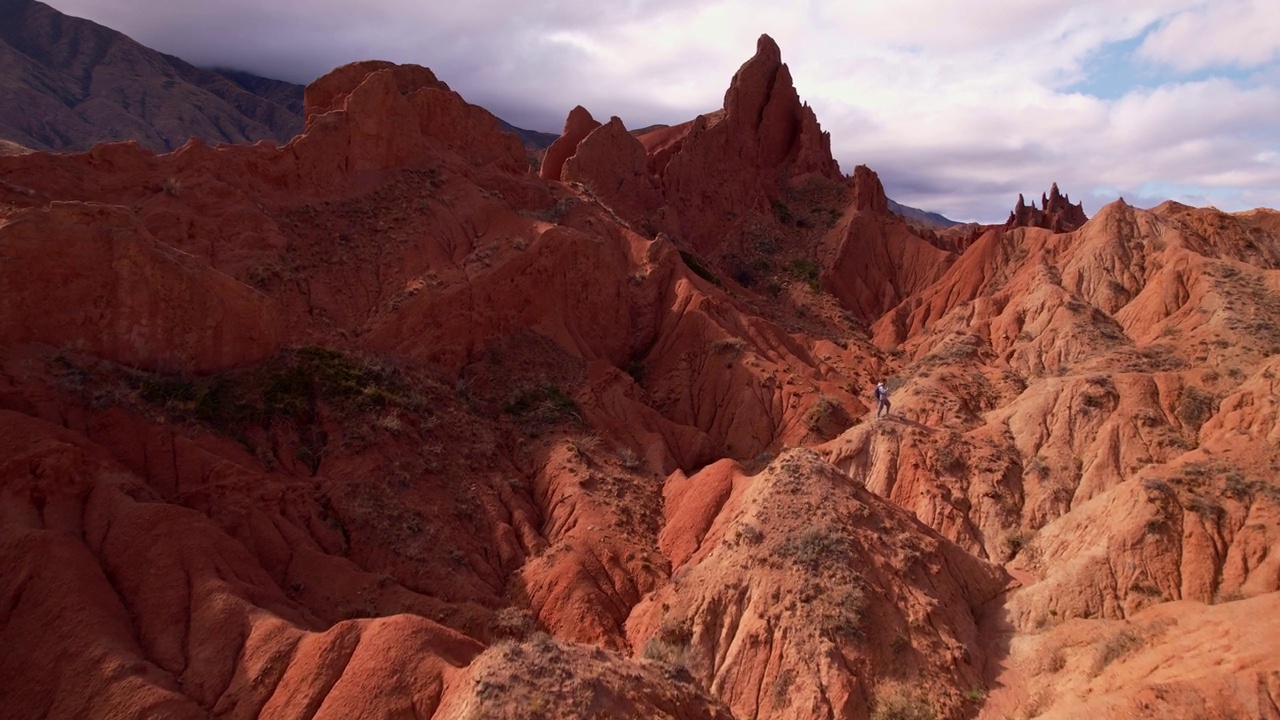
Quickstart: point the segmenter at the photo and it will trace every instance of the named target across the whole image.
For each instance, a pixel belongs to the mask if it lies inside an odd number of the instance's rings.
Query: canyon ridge
[[[933,227],[895,215],[872,168],[841,169],[772,38],[763,35],[713,113],[641,132],[573,107],[557,140],[539,157],[425,67],[370,61],[339,67],[305,88],[304,127],[287,142],[265,130],[236,145],[191,140],[165,153],[131,142],[99,143],[82,152],[0,152],[0,704],[12,718],[1079,718],[1278,718],[1280,702],[1280,213],[1111,202],[1089,217],[1054,185],[1029,204],[1019,196],[1005,225]],[[892,412],[878,419],[871,388],[886,380]]]

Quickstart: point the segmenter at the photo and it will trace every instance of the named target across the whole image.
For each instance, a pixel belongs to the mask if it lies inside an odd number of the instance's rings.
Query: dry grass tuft
[[[1109,637],[1101,644],[1092,669],[1092,674],[1096,676],[1112,663],[1139,648],[1144,644],[1143,638],[1136,630],[1129,628],[1124,628]]]
[[[937,713],[920,687],[898,682],[884,683],[877,690],[871,713],[871,720],[937,720]]]

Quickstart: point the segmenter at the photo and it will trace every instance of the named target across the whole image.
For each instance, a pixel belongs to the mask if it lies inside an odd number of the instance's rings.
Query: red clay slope
[[[283,148],[190,145],[160,156],[126,143],[75,155],[27,154],[0,158],[0,557],[0,704],[17,717],[537,717],[802,718],[1154,712],[1269,717],[1278,662],[1256,645],[1275,639],[1269,624],[1254,624],[1255,644],[1207,645],[1191,654],[1166,629],[1234,638],[1277,596],[1275,301],[1280,248],[1273,214],[1111,205],[1075,232],[993,228],[962,251],[944,250],[890,215],[873,171],[841,178],[811,111],[801,105],[775,45],[766,37],[732,81],[723,109],[674,132],[632,139],[616,119],[571,140],[556,178],[539,177],[514,139],[423,68],[367,62],[339,68],[307,89],[307,132]],[[875,423],[865,396],[876,378],[890,378],[895,414]]]

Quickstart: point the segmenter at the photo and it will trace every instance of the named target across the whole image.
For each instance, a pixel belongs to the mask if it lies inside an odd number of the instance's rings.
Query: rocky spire
[[[561,173],[566,160],[576,152],[579,143],[597,128],[601,127],[601,123],[595,120],[587,110],[580,105],[573,108],[568,115],[561,136],[553,142],[546,152],[539,173],[542,178],[557,181],[561,179]]]
[[[734,73],[721,112],[700,116],[691,122],[682,145],[661,170],[664,197],[680,227],[678,233],[699,250],[708,249],[724,237],[724,219],[752,212],[768,212],[771,197],[777,197],[783,184],[798,176],[817,174],[839,181],[843,175],[831,155],[829,135],[822,131],[811,108],[802,103],[776,43],[766,34],[758,39],[756,53]]]
[[[1071,204],[1068,195],[1061,193],[1055,181],[1047,195],[1042,192],[1041,203],[1042,209],[1038,209],[1034,203],[1028,207],[1025,202],[1023,195],[1019,194],[1017,202],[1006,223],[1006,228],[1027,227],[1041,227],[1057,232],[1069,232],[1082,226],[1088,219],[1083,210],[1082,203]]]
[[[875,212],[888,213],[888,200],[878,175],[866,165],[859,165],[854,168],[853,179],[853,204],[855,209],[861,211],[867,210]]]

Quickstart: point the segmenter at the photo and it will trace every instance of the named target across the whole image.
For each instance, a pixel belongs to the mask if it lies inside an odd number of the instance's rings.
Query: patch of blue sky
[[[1240,190],[1233,187],[1211,186],[1163,181],[1149,181],[1142,184],[1137,190],[1140,196],[1147,198],[1168,198],[1172,199],[1185,198],[1237,205],[1242,201]]]
[[[1135,91],[1156,88],[1166,85],[1195,82],[1215,78],[1223,78],[1242,86],[1254,84],[1259,80],[1259,68],[1246,69],[1228,66],[1222,66],[1189,72],[1184,72],[1163,64],[1154,63],[1138,57],[1137,52],[1145,36],[1145,32],[1132,38],[1104,45],[1084,60],[1083,79],[1063,89],[1069,92],[1084,94],[1104,100],[1115,100]]]
[[[1172,200],[1195,207],[1212,206],[1230,212],[1252,208],[1256,203],[1239,188],[1161,181],[1148,181],[1136,187],[1120,188],[1113,186],[1096,186],[1088,190],[1084,198],[1085,209],[1097,208],[1121,198],[1131,205],[1142,208],[1150,208],[1166,200]]]

